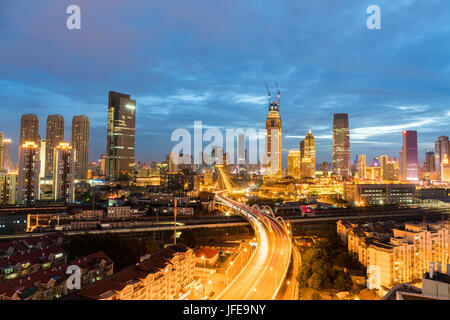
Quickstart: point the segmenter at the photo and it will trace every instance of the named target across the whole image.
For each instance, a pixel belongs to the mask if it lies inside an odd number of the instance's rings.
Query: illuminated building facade
[[[441,164],[441,180],[443,181],[450,182],[450,165],[448,156],[445,154]]]
[[[28,205],[37,201],[39,196],[39,190],[40,158],[40,151],[37,143],[33,141],[27,141],[19,147],[19,170],[18,177],[17,200],[18,204],[24,204]]]
[[[38,144],[40,139],[39,134],[39,119],[37,115],[33,114],[25,114],[21,116],[20,144],[22,146],[25,142],[30,141],[34,142]]]
[[[73,117],[72,122],[72,145],[76,152],[75,159],[75,173],[76,177],[83,179],[87,178],[88,169],[89,137],[89,118],[85,115],[78,115]]]
[[[298,150],[290,150],[288,156],[288,176],[290,176],[296,179],[300,178],[300,151]]]
[[[405,130],[403,133],[402,165],[402,179],[408,181],[417,181],[419,178],[418,153],[417,142],[417,131]]]
[[[435,164],[436,169],[440,171],[441,170],[441,166],[442,160],[443,160],[445,155],[450,158],[449,149],[450,144],[448,136],[439,136],[435,142],[435,156],[436,166]]]
[[[75,150],[67,143],[62,142],[54,149],[53,182],[53,196],[55,201],[63,201],[67,203],[72,203],[74,200],[74,190],[75,168],[75,160],[74,162],[75,154]]]
[[[315,139],[310,129],[307,135],[306,135],[304,140],[300,144],[301,166],[301,174],[302,178],[315,178],[316,160]]]
[[[4,133],[2,132],[0,132],[0,172],[4,170]]]
[[[413,202],[413,198],[415,195],[415,185],[411,184],[358,184],[356,187],[356,193],[355,200],[358,205],[365,206],[372,205],[395,204],[408,204]]]
[[[339,114],[334,114],[333,125],[333,148],[332,152],[333,168],[333,172],[342,177],[348,176],[350,173],[350,147],[349,128],[348,113],[341,113]]]
[[[15,169],[13,167],[13,165],[11,155],[11,140],[9,139],[3,138],[3,169],[7,171]]]
[[[45,153],[46,155],[45,172],[45,176],[48,177],[53,173],[53,161],[54,151],[57,146],[64,140],[64,120],[63,116],[59,115],[50,115],[47,117],[46,136],[46,149]]]
[[[17,195],[16,191],[17,179],[17,174],[15,173],[0,172],[0,205],[12,205],[16,204]]]
[[[116,181],[125,176],[129,176],[134,173],[135,157],[135,127],[136,105],[136,101],[131,99],[130,95],[116,92],[110,90],[109,95],[107,133],[107,148],[106,153],[107,157],[106,166],[106,178],[111,181]]]
[[[436,170],[436,160],[434,152],[426,152],[425,156],[426,156],[425,166],[425,170],[428,172],[435,172]]]
[[[278,101],[270,101],[270,92],[269,95],[269,112],[267,116],[266,123],[265,143],[266,161],[266,174],[281,177],[282,173],[282,124],[280,115],[279,111],[280,107],[280,91],[278,91]]]
[[[366,155],[359,155],[358,168],[358,174],[360,179],[364,179],[366,175]]]

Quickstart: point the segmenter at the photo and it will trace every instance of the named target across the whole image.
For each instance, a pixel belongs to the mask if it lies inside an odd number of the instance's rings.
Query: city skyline
[[[0,89],[4,113],[0,125],[7,138],[12,138],[12,157],[17,162],[18,134],[15,129],[21,114],[35,112],[40,118],[41,134],[48,114],[61,114],[68,120],[75,114],[87,114],[91,121],[90,160],[97,160],[104,152],[106,126],[107,92],[111,90],[130,93],[137,102],[136,147],[138,161],[163,160],[170,150],[170,133],[173,129],[191,127],[194,120],[202,120],[205,125],[218,128],[255,126],[263,129],[266,112],[264,81],[273,87],[276,79],[283,93],[281,114],[283,121],[283,161],[285,165],[288,150],[294,148],[310,126],[316,138],[318,162],[330,160],[332,121],[332,113],[346,112],[350,116],[351,159],[362,152],[370,158],[381,154],[396,155],[401,148],[401,130],[418,130],[419,158],[423,163],[426,151],[434,150],[435,137],[448,134],[446,125],[449,119],[447,73],[450,60],[444,54],[449,32],[444,26],[449,17],[449,11],[436,1],[425,4],[415,1],[387,7],[383,12],[383,30],[373,33],[365,27],[364,13],[368,3],[340,6],[328,3],[303,5],[294,2],[283,8],[267,3],[256,6],[240,4],[238,11],[232,3],[218,5],[200,1],[193,4],[179,4],[179,10],[163,3],[107,6],[103,1],[90,2],[80,1],[83,11],[83,28],[77,32],[68,32],[56,12],[65,10],[64,3],[50,6],[50,2],[28,3],[17,2],[8,6],[2,23],[9,35],[2,33],[1,56],[6,65],[0,72]],[[110,50],[117,35],[126,40],[122,48]],[[22,24],[24,10],[34,24]],[[243,32],[249,24],[260,27]],[[42,46],[42,42],[53,42],[53,46]],[[70,128],[66,125],[65,136],[70,136]],[[420,12],[422,19],[418,20],[413,12]],[[92,44],[90,38],[103,39]],[[109,51],[107,57],[99,53]],[[268,16],[272,22],[266,25]],[[123,19],[112,19],[120,15]],[[346,32],[335,32],[338,28]]]

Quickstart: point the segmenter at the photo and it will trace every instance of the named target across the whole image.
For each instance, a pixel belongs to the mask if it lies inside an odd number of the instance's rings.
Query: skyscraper
[[[4,137],[3,142],[3,167],[5,171],[13,170],[13,166],[11,156],[11,139],[5,139]]]
[[[0,132],[0,172],[4,170],[4,141],[4,133],[2,132]]]
[[[300,151],[296,149],[294,150],[289,150],[288,159],[288,175],[296,179],[300,179]]]
[[[106,164],[107,178],[111,181],[117,181],[123,177],[132,175],[134,173],[135,153],[135,127],[136,101],[131,99],[130,95],[111,91],[109,93],[108,112],[107,135],[107,151],[106,149],[107,159]]]
[[[403,161],[402,168],[402,179],[409,181],[417,181],[419,178],[418,155],[417,142],[417,131],[405,130],[403,133],[403,138],[402,161]]]
[[[245,165],[246,161],[245,146],[245,135],[243,134],[239,134],[238,137],[238,154],[237,156],[238,164],[242,166]]]
[[[435,156],[434,152],[426,152],[425,170],[428,172],[435,172],[436,170],[436,166],[435,168],[436,162]]]
[[[440,172],[441,168],[441,164],[445,156],[450,157],[449,149],[450,145],[449,138],[448,136],[439,136],[435,142],[435,158],[436,164],[435,166],[436,170]]]
[[[366,175],[366,155],[362,154],[363,155],[359,155],[358,167],[358,171],[359,177],[360,179],[364,179]]]
[[[75,150],[75,173],[76,177],[83,179],[87,179],[88,165],[89,139],[89,118],[85,115],[79,115],[73,117],[72,122],[72,146]]]
[[[21,118],[20,143],[22,146],[25,142],[30,141],[34,142],[38,144],[40,139],[39,136],[39,119],[37,115],[33,114],[25,114],[21,116]]]
[[[301,173],[302,177],[315,178],[316,160],[315,139],[310,129],[307,135],[306,135],[304,140],[300,143],[301,165]]]
[[[349,128],[348,113],[341,113],[339,114],[334,114],[333,125],[333,147],[332,154],[333,168],[333,172],[340,176],[344,177],[349,175],[350,171],[350,147]]]
[[[53,174],[53,164],[54,150],[64,139],[64,120],[63,116],[59,115],[50,115],[47,117],[46,136],[46,162],[45,166],[46,170],[45,175],[46,176]]]
[[[443,181],[450,182],[450,162],[447,154],[444,154],[444,156],[441,163],[441,180]]]
[[[75,160],[74,150],[68,143],[62,142],[54,148],[53,181],[53,196],[55,201],[63,201],[66,203],[72,203],[74,199]]]
[[[278,101],[270,101],[270,92],[268,93],[269,97],[269,112],[267,116],[266,123],[265,143],[266,161],[266,174],[280,177],[282,173],[282,127],[281,118],[279,113],[280,105],[280,92],[278,89]]]
[[[38,144],[33,141],[28,141],[21,145],[19,149],[19,162],[18,185],[17,193],[18,203],[28,205],[33,203],[39,198],[39,186],[40,160]]]

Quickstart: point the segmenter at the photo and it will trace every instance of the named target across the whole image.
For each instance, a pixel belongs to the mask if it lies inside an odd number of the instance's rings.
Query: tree
[[[194,232],[190,230],[186,230],[182,231],[179,241],[179,242],[183,243],[187,246],[191,248],[194,248],[196,245],[196,236]]]

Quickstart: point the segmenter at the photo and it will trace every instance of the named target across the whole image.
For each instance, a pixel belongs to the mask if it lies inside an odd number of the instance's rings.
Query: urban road
[[[324,216],[306,217],[282,215],[286,222],[301,224],[308,224],[325,222],[331,222],[341,220],[351,220],[358,219],[362,220],[369,219],[398,218],[417,218],[422,217],[425,213],[429,216],[437,217],[443,214],[448,214],[448,210],[432,209],[416,209],[404,211],[388,211],[381,214],[371,213],[373,214],[359,214],[332,216]],[[169,221],[161,222],[166,224],[141,227],[125,228],[96,230],[67,230],[62,232],[67,236],[80,235],[84,234],[125,233],[142,233],[158,231],[173,231],[173,225]],[[177,225],[177,230],[182,230],[204,228],[220,228],[227,227],[248,226],[249,222],[242,219],[242,221],[236,221],[236,218],[226,219],[222,217],[220,222],[207,221],[202,219],[200,223],[194,221],[184,222],[193,224]],[[42,236],[50,232],[34,232],[28,233],[4,234],[0,235],[0,240],[7,240]]]

